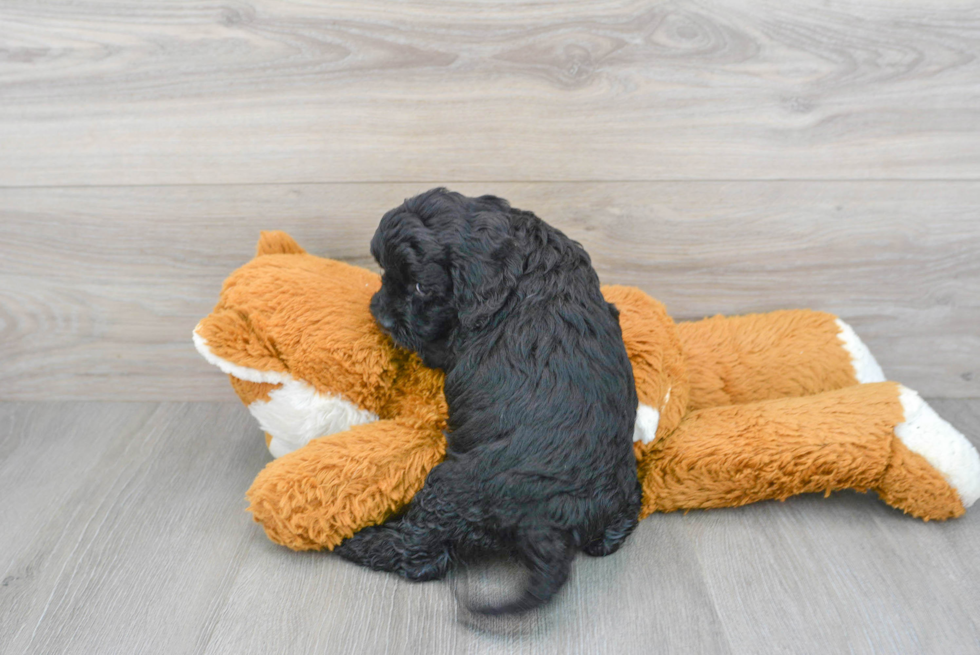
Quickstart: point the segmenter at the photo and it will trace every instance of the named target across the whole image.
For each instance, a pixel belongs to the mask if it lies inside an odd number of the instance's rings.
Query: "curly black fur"
[[[392,571],[415,581],[444,577],[453,561],[487,550],[513,552],[532,574],[523,596],[508,605],[474,610],[486,614],[517,614],[547,602],[566,581],[576,551],[598,556],[613,553],[635,527],[640,506],[640,490],[632,444],[637,397],[615,307],[603,300],[597,276],[584,249],[530,212],[513,209],[505,200],[491,196],[472,198],[437,188],[409,200],[384,216],[370,246],[373,255],[384,270],[382,287],[370,302],[373,316],[398,344],[419,353],[427,365],[446,371],[445,391],[449,409],[447,459],[433,469],[404,513],[382,525],[364,529],[335,549],[343,557],[374,569]]]

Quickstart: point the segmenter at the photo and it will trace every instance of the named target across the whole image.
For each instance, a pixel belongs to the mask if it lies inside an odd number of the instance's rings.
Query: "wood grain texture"
[[[460,626],[452,588],[489,600],[519,584],[513,567],[476,568],[448,582],[418,585],[362,570],[326,554],[294,553],[272,545],[244,512],[243,492],[268,458],[254,421],[238,403],[158,403],[167,400],[234,400],[226,379],[193,352],[189,332],[214,303],[225,275],[251,257],[259,229],[285,229],[312,252],[371,267],[367,244],[383,211],[440,182],[470,194],[495,193],[536,212],[586,245],[604,282],[635,284],[665,302],[677,318],[808,306],[841,314],[867,342],[890,376],[932,397],[937,411],[978,442],[980,383],[980,7],[975,1],[887,2],[780,0],[488,2],[124,0],[6,0],[0,4],[0,400],[124,400],[153,402],[0,402],[0,653],[536,653],[963,653],[980,651],[980,509],[947,524],[921,523],[857,493],[649,518],[614,558],[578,558],[572,580],[553,605],[526,620],[478,631]]]
[[[376,0],[319,3],[258,0],[252,2],[87,0],[67,3],[6,0],[0,10],[0,186],[449,180],[850,179],[979,179],[980,159],[980,11],[975,2],[814,2],[802,0],[675,2],[391,2]]]
[[[577,558],[572,579],[552,606],[520,621],[494,623],[478,631],[460,624],[452,589],[481,601],[512,593],[519,582],[514,566],[477,567],[444,582],[417,584],[358,568],[327,553],[295,553],[271,544],[243,510],[245,489],[269,456],[245,409],[234,403],[73,403],[0,403],[0,641],[4,653],[261,653],[514,654],[557,655],[679,653],[968,653],[980,648],[980,595],[975,582],[980,573],[980,514],[975,507],[959,520],[926,523],[904,516],[868,494],[813,495],[731,509],[655,515],[644,521],[619,553],[605,559]],[[980,440],[980,400],[931,400],[935,408],[976,443]]]
[[[980,397],[980,203],[980,182],[665,182],[661,183],[514,183],[454,185],[468,194],[495,192],[551,221],[587,247],[604,282],[634,284],[663,301],[678,319],[806,306],[839,314],[854,326],[891,377],[929,396]],[[367,246],[382,212],[427,186],[418,184],[300,185],[26,189],[0,189],[0,217],[5,233],[0,250],[0,399],[226,400],[234,398],[224,377],[195,353],[188,338],[196,322],[212,309],[225,276],[252,256],[260,229],[287,229],[311,252],[373,268]]]
[[[3,428],[21,442],[0,461],[3,471],[0,481],[3,569],[0,591],[0,643],[5,653],[201,653],[255,534],[244,512],[244,494],[250,476],[264,463],[263,442],[239,407],[234,405],[78,404],[0,405],[0,415],[9,421]]]

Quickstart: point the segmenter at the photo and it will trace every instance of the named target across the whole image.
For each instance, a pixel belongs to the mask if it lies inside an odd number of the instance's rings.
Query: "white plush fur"
[[[659,422],[660,415],[659,411],[643,403],[639,403],[636,419],[633,438],[634,442],[639,441],[645,444],[652,442],[655,438]]]
[[[969,508],[980,496],[980,455],[965,436],[944,420],[912,390],[900,385],[900,399],[904,412],[904,422],[895,427],[895,433],[908,448],[922,456],[945,477],[946,481],[957,491],[964,506]]]
[[[311,440],[318,437],[347,430],[353,426],[379,420],[376,414],[358,407],[351,402],[339,396],[318,393],[312,386],[301,380],[291,379],[269,393],[269,401],[256,400],[249,405],[249,410],[258,421],[263,430],[274,437],[269,448],[275,458],[303,447]]]
[[[844,347],[850,355],[856,378],[859,383],[869,383],[885,381],[885,376],[880,366],[867,347],[856,334],[852,327],[840,319],[835,319],[839,329],[838,337],[843,343]]]
[[[246,381],[272,383],[282,385],[270,391],[268,401],[256,400],[247,407],[259,423],[261,429],[273,437],[268,447],[272,455],[277,458],[302,447],[315,438],[347,430],[353,426],[378,420],[378,415],[361,408],[339,395],[323,394],[304,381],[296,379],[288,374],[271,371],[262,371],[237,365],[215,355],[210,351],[205,340],[195,332],[193,336],[195,345],[204,358],[224,372]]]

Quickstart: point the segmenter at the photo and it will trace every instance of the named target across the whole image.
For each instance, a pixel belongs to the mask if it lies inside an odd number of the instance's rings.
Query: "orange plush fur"
[[[661,304],[634,287],[606,286],[603,294],[620,309],[623,336],[634,370],[640,406],[635,447],[644,494],[642,517],[656,511],[733,506],[809,492],[873,488],[887,504],[927,520],[957,517],[965,511],[960,495],[939,470],[895,435],[904,418],[899,385],[887,381],[859,385],[851,355],[845,347],[834,315],[801,310],[675,324]],[[263,232],[256,258],[228,277],[215,310],[196,327],[195,336],[199,351],[229,374],[234,389],[268,430],[267,443],[281,454],[261,471],[247,494],[252,514],[273,541],[298,550],[332,548],[361,528],[381,522],[405,506],[444,455],[447,412],[440,372],[425,368],[417,356],[396,347],[373,322],[367,303],[380,284],[379,275],[350,265],[309,255],[283,232]]]

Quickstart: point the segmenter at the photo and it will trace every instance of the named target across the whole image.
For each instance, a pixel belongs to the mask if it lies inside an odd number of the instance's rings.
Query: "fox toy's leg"
[[[784,499],[795,494],[849,489],[875,489],[886,503],[926,520],[957,517],[980,496],[980,457],[966,438],[938,416],[914,392],[892,382],[855,385],[802,398],[786,398],[697,410],[688,415],[674,432],[655,441],[639,465],[644,494],[642,518],[654,511],[735,506],[766,499]]]
[[[699,321],[679,323],[678,328],[691,387],[689,408],[693,409],[751,402],[775,398],[807,396],[860,383],[884,381],[882,371],[867,348],[848,325],[831,314],[807,310],[788,310],[763,314],[729,317],[718,316]]]
[[[305,446],[270,462],[256,478],[247,494],[254,520],[261,523],[272,541],[296,550],[330,549],[366,526],[378,524],[403,509],[422,486],[430,470],[444,458],[445,438],[439,430],[415,428],[394,420],[380,420],[352,428],[348,431],[312,440]]]

